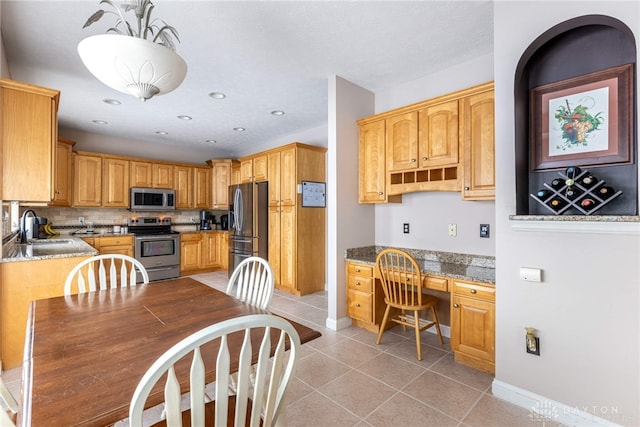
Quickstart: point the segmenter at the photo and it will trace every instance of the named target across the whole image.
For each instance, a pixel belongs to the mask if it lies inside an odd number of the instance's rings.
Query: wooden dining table
[[[17,418],[20,426],[106,426],[128,417],[130,399],[141,377],[157,358],[180,340],[205,327],[224,320],[244,315],[268,313],[191,278],[185,277],[136,286],[33,301],[30,306],[23,364],[22,406]],[[317,331],[288,319],[297,331],[303,344],[322,335]],[[156,393],[155,401],[151,397],[147,402],[150,407],[161,402],[161,393]],[[212,370],[208,367],[207,380],[215,380],[215,362]],[[230,339],[230,347],[241,344]]]

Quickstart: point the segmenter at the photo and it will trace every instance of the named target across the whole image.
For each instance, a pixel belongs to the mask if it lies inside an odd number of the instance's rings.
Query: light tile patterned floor
[[[417,361],[413,332],[403,333],[399,327],[384,333],[382,345],[375,345],[375,334],[353,326],[336,332],[325,328],[327,312],[327,296],[325,292],[299,297],[275,290],[271,305],[272,311],[320,331],[323,336],[304,345],[294,381],[287,394],[287,426],[358,426],[469,426],[506,427],[542,425],[540,419],[532,416],[528,411],[495,398],[491,393],[492,376],[455,362],[447,339],[442,347],[433,333],[425,332],[422,337],[423,361]],[[226,290],[227,273],[221,271],[191,276],[219,290]],[[2,377],[16,397],[20,395],[20,368],[6,371]],[[558,425],[547,421],[544,426]]]

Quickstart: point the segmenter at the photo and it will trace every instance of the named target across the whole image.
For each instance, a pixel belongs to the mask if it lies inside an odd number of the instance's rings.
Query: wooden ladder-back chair
[[[270,265],[265,259],[258,257],[249,257],[240,262],[234,270],[229,280],[226,293],[233,296],[242,301],[263,309],[267,309],[272,297],[274,289],[274,276],[273,271]]]
[[[185,425],[198,426],[273,426],[277,422],[282,423],[284,407],[284,394],[293,376],[300,349],[300,339],[292,325],[284,319],[273,315],[260,314],[234,318],[206,327],[177,343],[156,360],[143,376],[134,392],[130,405],[129,420],[131,427],[141,427],[143,422],[143,410],[152,390],[158,395],[162,392],[155,386],[161,379],[166,378],[164,386],[165,419],[156,425],[179,426]],[[215,364],[215,401],[209,402],[205,394],[205,373]],[[230,397],[227,392],[229,375],[234,366],[238,367],[238,390],[236,395]],[[242,340],[242,347],[239,354],[230,354],[228,343],[231,340]],[[190,406],[189,411],[181,412],[181,394],[190,393]],[[257,360],[255,386],[251,385],[249,379],[252,358]],[[184,359],[191,360],[190,370],[185,366],[175,369],[177,362]],[[285,345],[289,345],[289,351],[285,353]],[[270,354],[275,343],[275,352]],[[207,346],[217,345],[217,349]],[[179,379],[176,373],[182,374]]]
[[[422,276],[420,268],[414,258],[409,254],[403,251],[395,249],[385,249],[378,254],[376,262],[385,298],[386,307],[377,338],[377,344],[381,343],[382,335],[389,320],[402,325],[405,330],[407,326],[415,329],[417,352],[417,359],[422,361],[422,355],[420,333],[425,330],[435,326],[441,345],[443,340],[437,315],[436,306],[440,300],[434,296],[422,293]],[[420,310],[431,310],[433,321],[427,321],[419,318]],[[390,316],[392,308],[401,311],[396,315]],[[405,312],[412,312],[412,316],[407,316]]]
[[[75,266],[68,275],[64,287],[64,295],[70,295],[76,293],[81,293],[99,290],[105,290],[109,288],[136,286],[136,272],[139,271],[142,276],[142,283],[145,284],[149,283],[149,277],[147,271],[140,261],[126,255],[116,254],[99,255],[86,259]]]

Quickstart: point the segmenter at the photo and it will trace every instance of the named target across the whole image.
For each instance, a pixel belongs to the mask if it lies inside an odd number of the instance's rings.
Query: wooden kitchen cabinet
[[[262,182],[268,180],[268,156],[265,154],[261,154],[246,158],[241,160],[240,171],[241,176],[240,177],[242,183],[251,182]]]
[[[64,283],[69,272],[79,263],[89,257],[72,257],[18,262],[8,262],[0,264],[1,279],[0,283],[1,351],[2,365],[3,369],[11,369],[22,365],[29,305],[32,300],[56,297],[64,295]]]
[[[386,153],[385,120],[379,120],[371,123],[361,125],[359,131],[359,203],[376,203],[399,202],[403,201],[401,195],[392,196],[388,196],[386,185],[387,181],[386,158]]]
[[[2,187],[0,199],[7,200],[48,203],[54,199],[55,173],[57,133],[58,128],[57,113],[60,91],[40,87],[6,79],[0,79],[0,98],[2,126],[0,130],[2,141]]]
[[[384,295],[380,283],[374,276],[375,266],[350,262],[346,262],[347,315],[352,318],[352,325],[377,333],[386,306],[384,302]]]
[[[191,167],[183,166],[173,166],[174,176],[175,200],[177,209],[187,209],[193,207],[193,171]]]
[[[204,236],[203,247],[203,263],[200,268],[209,270],[214,269],[228,269],[228,233],[221,231],[210,231],[208,232],[203,232]]]
[[[73,207],[100,207],[102,200],[102,157],[99,155],[94,155],[87,153],[73,153],[73,166],[74,170],[73,187]]]
[[[211,168],[207,167],[193,167],[193,207],[197,209],[210,209],[212,204],[211,201]]]
[[[417,157],[418,155],[418,111],[411,111],[388,118],[385,123],[386,145],[386,152],[388,171],[390,172],[414,169],[418,167]]]
[[[495,117],[493,83],[488,90],[461,99],[464,170],[463,174],[464,180],[462,194],[463,200],[490,200],[495,199],[495,133],[494,129]]]
[[[125,235],[123,236],[119,236],[95,237],[92,245],[98,250],[100,255],[107,254],[117,254],[126,255],[132,257],[134,256],[134,236]]]
[[[229,159],[223,160],[210,160],[207,162],[211,165],[212,183],[212,209],[227,210],[229,209],[229,203],[228,188],[232,181],[232,169],[233,161]]]
[[[103,164],[102,191],[102,207],[114,207],[125,208],[129,207],[130,200],[130,186],[129,179],[130,167],[129,160],[118,158],[103,157]]]
[[[153,177],[152,168],[153,162],[134,161],[130,161],[130,179],[132,187],[137,187],[148,188],[152,187]]]
[[[360,132],[359,173],[359,203],[382,203],[397,201],[402,194],[421,191],[461,191],[464,200],[493,199],[495,191],[493,83],[489,82],[358,120]],[[382,186],[382,176],[386,180]]]
[[[495,286],[481,283],[457,280],[453,280],[451,295],[451,345],[456,361],[493,374],[495,370]]]
[[[232,165],[231,172],[231,184],[233,185],[241,183],[241,167],[239,162],[237,162]]]
[[[173,188],[173,165],[135,160],[130,160],[130,175],[131,187],[152,188],[158,188],[169,189]]]
[[[419,143],[417,156],[420,168],[428,168],[438,166],[444,166],[457,165],[459,160],[459,100],[453,100],[447,102],[431,105],[419,110],[418,119],[418,139]]]
[[[54,197],[49,206],[71,207],[72,202],[73,184],[73,147],[76,142],[65,138],[59,137],[56,146],[56,159],[54,193]]]
[[[303,295],[323,290],[325,285],[325,208],[302,207],[296,186],[305,180],[320,182],[325,182],[325,155],[326,149],[297,143],[293,143],[265,153],[268,160],[269,178],[269,261],[273,269],[277,288],[299,295]]]
[[[203,248],[203,233],[197,232],[191,233],[181,233],[180,238],[180,275],[188,274],[191,272],[195,272],[201,269],[203,264],[202,260]]]

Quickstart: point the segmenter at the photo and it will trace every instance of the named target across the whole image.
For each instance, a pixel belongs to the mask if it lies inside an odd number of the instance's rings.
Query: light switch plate
[[[448,235],[453,237],[457,236],[457,225],[458,224],[452,223],[448,225]]]
[[[537,282],[541,282],[541,269],[521,267],[520,270],[520,278],[525,281]]]

